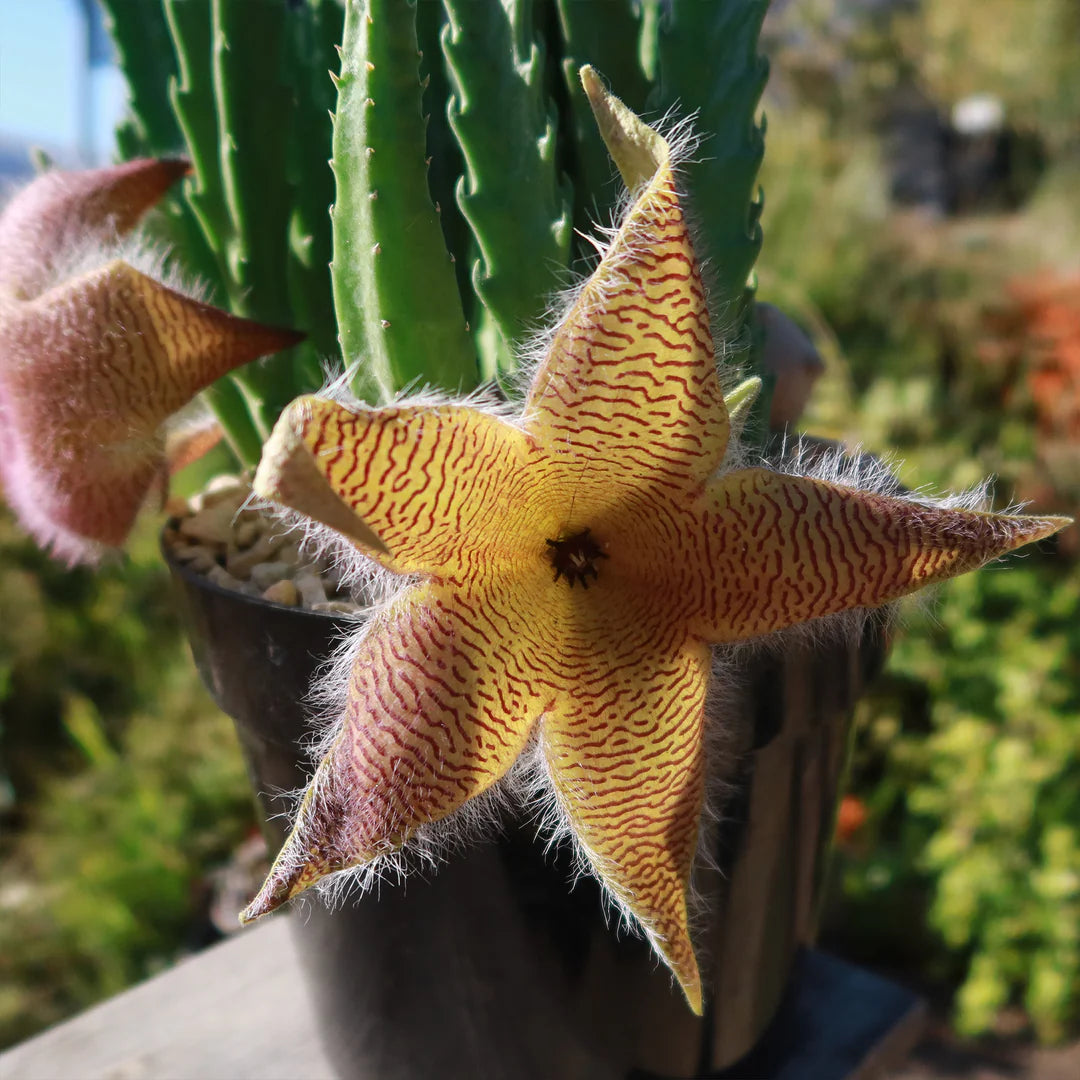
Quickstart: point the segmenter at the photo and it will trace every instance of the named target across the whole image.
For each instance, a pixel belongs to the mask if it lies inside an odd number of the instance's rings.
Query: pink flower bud
[[[0,216],[0,485],[23,526],[40,543],[71,563],[96,560],[103,548],[122,545],[151,489],[167,480],[164,424],[175,412],[222,375],[255,358],[296,343],[302,335],[240,319],[180,293],[118,259],[59,281],[73,251],[89,239],[109,240],[130,228],[186,168],[185,163],[143,161],[81,173],[49,173],[37,179],[12,200]]]

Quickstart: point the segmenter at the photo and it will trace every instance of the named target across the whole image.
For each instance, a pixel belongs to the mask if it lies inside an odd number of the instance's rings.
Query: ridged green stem
[[[359,361],[353,387],[363,397],[388,396],[414,382],[435,384],[451,391],[471,389],[478,382],[475,352],[467,330],[450,256],[428,191],[425,139],[414,2],[403,0],[352,1],[347,5],[333,144],[336,195],[333,217],[333,289],[342,350],[347,362]]]
[[[187,181],[187,199],[216,262],[215,278],[227,292],[223,253],[226,219],[218,154],[218,131],[213,92],[211,43],[211,0],[163,0],[164,12],[176,53],[177,74],[169,83],[170,101],[192,163],[193,178]],[[242,462],[250,464],[258,460],[266,433],[256,421],[256,403],[248,389],[238,377],[230,376],[218,381],[206,396],[223,426],[229,443]]]
[[[164,4],[152,0],[101,0],[129,90],[129,114],[117,129],[117,144],[122,158],[174,155],[183,149],[184,134],[173,106],[178,67],[177,57]],[[187,273],[192,273],[215,290],[221,290],[222,282],[219,266],[190,203],[177,193],[166,197],[146,223],[152,237],[166,245]],[[235,383],[224,378],[205,395],[224,430],[227,441],[240,461],[256,461],[261,447],[260,433],[253,422],[246,399]],[[204,5],[200,13],[198,1],[188,10],[197,26],[199,15],[208,26],[209,8]]]
[[[512,373],[514,348],[538,329],[550,294],[562,283],[562,273],[568,263],[572,230],[569,184],[560,177],[557,162],[557,115],[544,87],[544,53],[534,36],[532,0],[509,0],[505,3],[477,4],[467,0],[443,0],[448,19],[441,38],[453,89],[448,118],[465,157],[466,172],[458,187],[457,200],[475,238],[479,256],[472,267],[472,285],[503,340],[494,359],[487,354],[484,375]]]
[[[221,378],[204,392],[206,401],[223,429],[226,441],[240,463],[246,466],[254,465],[261,457],[264,438],[252,419],[251,405],[247,396],[234,378],[228,376]]]
[[[164,0],[164,9],[176,53],[178,74],[170,84],[171,103],[192,164],[193,177],[188,186],[188,199],[216,258],[222,259],[227,223],[218,153],[218,129],[214,95],[212,59],[211,0]]]
[[[684,110],[698,110],[696,129],[707,136],[696,161],[687,165],[686,175],[704,249],[700,254],[710,260],[716,297],[725,318],[732,318],[744,310],[747,282],[761,246],[761,199],[756,197],[757,177],[764,151],[764,125],[757,125],[755,116],[768,73],[768,61],[758,52],[758,38],[769,0],[725,0],[719,3],[703,3],[698,0],[672,0],[669,16],[661,24],[659,43],[659,107],[666,108],[679,103]]]
[[[427,124],[428,184],[432,199],[437,208],[446,246],[453,257],[455,273],[466,321],[471,323],[474,313],[475,298],[470,277],[471,260],[469,256],[472,243],[471,231],[457,203],[456,192],[459,179],[464,173],[464,161],[460,147],[449,123],[448,111],[451,90],[441,45],[441,32],[447,21],[442,0],[419,0],[417,7],[417,34],[421,57],[420,69],[423,89],[422,105]]]
[[[177,60],[164,9],[160,0],[99,0],[104,11],[106,23],[116,46],[118,61],[129,88],[129,111],[116,130],[117,149],[123,160],[146,156],[163,157],[174,156],[184,151],[184,138],[172,106],[170,87],[177,75]],[[144,225],[150,236],[177,256],[186,272],[195,274],[201,281],[215,289],[220,289],[221,281],[218,265],[194,214],[178,189],[166,196]]]
[[[622,190],[581,85],[578,72],[583,65],[590,64],[600,73],[611,90],[636,114],[644,111],[651,85],[640,63],[642,21],[638,6],[630,0],[607,0],[603,3],[584,3],[579,0],[558,0],[557,5],[563,44],[562,70],[571,108],[574,151],[574,225],[580,232],[590,232],[597,222],[607,225]]]
[[[132,87],[133,118],[119,133],[125,153],[169,153],[183,139],[194,167],[186,204],[166,205],[165,228],[186,263],[213,284],[237,314],[307,330],[308,345],[249,366],[211,395],[237,449],[250,462],[284,403],[321,382],[320,359],[341,357],[355,365],[354,390],[368,399],[387,398],[408,385],[430,383],[455,392],[476,386],[478,353],[484,377],[501,379],[513,370],[516,347],[536,328],[571,259],[572,222],[585,231],[606,217],[620,190],[578,83],[578,68],[590,62],[633,111],[695,110],[706,147],[687,171],[704,256],[712,266],[722,321],[735,323],[746,313],[749,274],[761,243],[760,202],[753,197],[764,132],[753,119],[768,67],[756,51],[767,0],[325,0],[101,0],[109,13],[122,64]],[[339,78],[327,76],[337,42],[343,44]]]
[[[308,365],[306,385],[320,380],[320,360],[340,361],[329,266],[332,256],[330,208],[334,198],[334,182],[328,159],[332,127],[331,114],[337,99],[330,72],[338,67],[336,49],[342,40],[344,9],[341,0],[311,0],[289,14],[291,32],[287,38],[287,70],[293,72],[296,98],[288,160],[288,176],[294,196],[289,226],[289,292],[298,327],[309,333],[309,348],[297,350]]]
[[[168,81],[176,75],[176,59],[162,4],[149,0],[98,0],[105,17],[105,23],[115,45],[119,64],[129,87],[129,113],[117,128],[116,137],[119,151],[125,159],[147,152],[147,147],[154,147],[157,153],[179,149],[182,136],[168,97]]]
[[[222,190],[228,218],[223,247],[233,312],[265,323],[290,325],[293,321],[288,285],[287,260],[291,192],[287,182],[287,152],[293,105],[291,91],[282,81],[286,7],[276,3],[238,3],[234,0],[212,0],[213,85],[217,112]],[[301,390],[295,378],[296,357],[291,349],[248,365],[240,376],[256,397],[259,425],[268,431],[285,405]]]

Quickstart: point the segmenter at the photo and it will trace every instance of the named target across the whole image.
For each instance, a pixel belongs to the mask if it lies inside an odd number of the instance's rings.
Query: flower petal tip
[[[255,898],[239,915],[241,924],[247,924],[275,911],[332,873],[344,867],[339,863],[332,863],[322,856],[320,843],[312,839],[310,821],[306,821],[293,831],[276,860]]]
[[[241,924],[247,924],[275,911],[332,873],[343,868],[341,863],[331,861],[322,854],[328,842],[312,821],[311,802],[307,801],[309,808],[288,838],[254,899],[240,914]],[[332,819],[320,820],[318,825],[328,825]]]
[[[686,998],[688,1006],[695,1015],[699,1017],[703,1015],[703,996],[700,975],[695,971],[693,980],[688,982],[679,979],[681,988]]]
[[[178,179],[191,171],[187,159],[151,159],[147,158],[99,169],[66,172],[58,170],[43,173],[16,194],[0,213],[0,292],[30,300],[53,282],[54,272],[71,250],[90,239],[107,242],[130,231]]]
[[[375,531],[343,501],[331,486],[319,462],[319,457],[334,447],[323,446],[320,420],[328,414],[350,415],[335,403],[312,396],[304,396],[293,401],[282,414],[265,446],[252,485],[256,495],[297,511],[327,526],[346,537],[370,553],[390,555],[389,549]]]
[[[701,972],[690,934],[684,925],[680,930],[664,939],[654,940],[654,947],[682,991],[691,1010],[698,1016],[702,1016],[704,993]]]
[[[254,360],[275,354],[303,343],[307,337],[307,333],[280,326],[273,326],[231,316],[226,316],[231,332],[233,354],[231,361],[226,359],[227,366],[222,370],[221,375]],[[211,307],[210,310],[214,315],[224,314]]]
[[[1062,516],[1005,515],[990,515],[1006,526],[1006,531],[999,544],[997,555],[1004,555],[1028,544],[1033,543],[1049,538],[1074,523],[1073,518]]]
[[[620,100],[607,90],[596,71],[588,64],[579,70],[579,77],[605,144],[627,187],[632,191],[652,178],[659,168],[669,160],[669,148],[667,141],[656,131],[647,125]]]
[[[293,895],[292,883],[284,875],[276,876],[272,871],[253,901],[239,914],[240,925],[247,925],[277,910],[289,901]]]

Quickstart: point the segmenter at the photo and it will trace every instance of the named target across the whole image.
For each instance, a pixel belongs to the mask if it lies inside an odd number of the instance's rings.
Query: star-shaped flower
[[[687,925],[687,893],[703,806],[706,767],[705,710],[712,644],[739,641],[851,608],[875,607],[1058,530],[1063,520],[961,512],[757,468],[723,470],[730,432],[703,290],[666,142],[605,92],[588,68],[582,77],[612,155],[637,195],[612,244],[554,332],[519,418],[510,422],[464,404],[350,407],[313,397],[295,401],[275,430],[256,478],[257,491],[329,525],[410,584],[368,624],[356,646],[342,723],[304,798],[294,829],[245,919],[263,915],[335,871],[372,864],[495,785],[532,744],[539,748],[557,807],[586,860],[615,900],[634,918],[677,977],[693,1010],[701,1010],[701,980]]]
[[[93,561],[105,547],[121,546],[150,490],[167,482],[168,466],[164,426],[171,416],[223,374],[259,356],[295,343],[302,335],[236,318],[171,288],[110,253],[120,235],[127,232],[187,168],[187,163],[146,159],[97,170],[45,173],[16,195],[0,213],[0,478],[4,495],[29,533],[68,562]],[[189,439],[180,451],[182,456],[194,448]]]

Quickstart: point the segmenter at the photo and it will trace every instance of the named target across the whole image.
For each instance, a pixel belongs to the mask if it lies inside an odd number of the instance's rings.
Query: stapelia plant
[[[156,280],[153,259],[145,274],[125,259],[145,262],[138,250],[122,251],[118,241],[187,169],[187,162],[149,159],[82,173],[46,172],[11,200],[0,216],[0,479],[8,501],[32,536],[70,562],[94,560],[104,548],[122,545],[153,486],[165,493],[170,461],[183,461],[196,444],[206,445],[205,429],[183,432],[166,447],[165,422],[227,371],[298,340],[299,336],[231,316]]]
[[[67,255],[69,229],[125,231],[181,169],[134,163],[82,181],[40,180],[0,223],[0,448],[6,490],[37,536],[71,558],[121,540],[137,505],[166,467],[161,433],[167,415],[217,376],[209,400],[240,463],[254,464],[272,428],[255,487],[349,540],[359,562],[387,571],[401,585],[357,636],[344,678],[344,704],[287,843],[246,917],[255,919],[314,884],[372,875],[504,787],[509,775],[533,775],[554,829],[573,838],[584,864],[645,933],[700,1011],[701,980],[687,924],[687,894],[706,788],[706,702],[712,649],[800,623],[877,606],[1057,530],[1062,519],[990,515],[860,489],[856,484],[744,465],[741,438],[760,385],[754,377],[725,392],[699,266],[702,249],[712,264],[710,301],[726,332],[723,347],[753,342],[750,274],[761,240],[755,185],[764,130],[754,119],[767,65],[756,53],[765,0],[103,0],[131,90],[132,116],[118,134],[125,157],[162,157],[185,145],[192,175],[150,228],[229,306],[233,319],[174,293],[118,261],[88,273]],[[539,350],[531,380],[518,380],[519,358],[584,247],[576,237],[616,203],[605,142],[632,194],[595,270]],[[711,141],[684,176],[701,226],[692,244],[674,148],[630,110],[693,109]],[[370,405],[307,396],[322,383],[321,360],[344,361],[350,390]],[[484,409],[478,399],[398,399],[411,383],[465,394],[488,382],[503,409]],[[43,262],[25,222],[59,221]],[[88,190],[42,214],[46,183]],[[307,341],[241,320],[297,324]],[[605,93],[591,63],[613,79],[629,108]],[[238,366],[257,352],[293,345],[261,363]],[[138,196],[120,178],[148,176]]]
[[[257,493],[310,516],[349,538],[364,556],[402,578],[403,586],[358,636],[351,660],[345,709],[299,810],[295,827],[245,919],[263,915],[327,876],[353,868],[373,874],[404,845],[489,791],[531,754],[555,819],[613,899],[644,931],[699,1013],[702,985],[688,928],[687,895],[705,797],[707,695],[713,645],[740,641],[848,610],[878,607],[921,586],[964,572],[1060,528],[1064,520],[963,511],[762,467],[741,467],[717,364],[708,306],[676,176],[678,150],[606,91],[588,66],[581,80],[603,137],[634,199],[613,238],[545,345],[520,412],[504,417],[463,401],[370,407],[308,396],[292,403],[277,425],[255,479]]]

